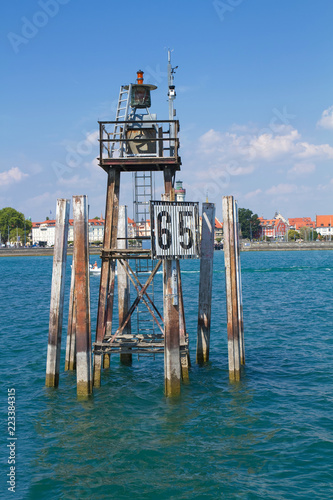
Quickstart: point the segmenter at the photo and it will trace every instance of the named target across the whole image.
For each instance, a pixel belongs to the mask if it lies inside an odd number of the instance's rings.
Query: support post
[[[164,327],[165,334],[164,343],[164,364],[165,392],[166,396],[175,396],[180,394],[181,367],[180,358],[179,312],[177,268],[175,260],[165,260],[163,264],[164,288]],[[170,200],[174,201],[174,190],[173,185],[174,173],[171,168],[166,168],[164,172],[165,193],[170,196]]]
[[[236,265],[237,287],[238,313],[239,340],[240,346],[240,356],[241,364],[245,366],[245,349],[244,334],[243,311],[242,286],[241,273],[240,251],[239,230],[238,210],[236,201],[234,199],[235,228],[236,242],[235,246],[236,256]]]
[[[236,238],[235,229],[238,229],[235,223],[235,208],[233,196],[224,196],[222,206],[223,212],[224,248],[226,283],[227,319],[228,345],[229,375],[230,381],[240,381],[240,365],[241,367],[240,356],[239,325],[238,316],[237,270],[236,263]]]
[[[176,269],[172,260],[165,260],[163,264],[164,276],[164,286],[165,294],[164,301],[165,309],[164,313],[165,335],[164,360],[165,378],[165,392],[166,396],[175,396],[180,394],[180,381],[181,377],[180,358],[179,318],[179,308],[178,303],[174,304],[173,284],[172,283]]]
[[[178,286],[179,308],[179,327],[180,343],[180,347],[188,345],[188,341],[186,331],[186,327],[184,306],[183,297],[181,277],[181,273],[179,260],[176,261],[177,267]],[[190,356],[189,351],[185,354],[181,354],[180,358],[181,364],[181,375],[183,382],[189,382],[189,368],[191,365],[190,360]]]
[[[202,208],[201,250],[200,271],[199,294],[198,322],[197,335],[197,340],[196,363],[201,364],[209,361],[210,336],[211,314],[212,287],[213,275],[214,236],[215,224],[215,204],[211,203],[203,203]]]
[[[127,315],[130,308],[130,281],[123,266],[118,263],[117,268],[118,294],[118,303],[119,325],[120,327],[122,325]],[[128,234],[127,225],[127,206],[119,206],[118,238],[117,248],[122,249],[128,249],[128,242],[127,238]],[[132,365],[132,354],[126,353],[120,353],[120,362],[127,365]],[[131,334],[131,321],[129,320],[124,329],[122,334]]]
[[[88,221],[88,212],[87,197],[85,196],[73,196],[74,239],[75,290],[76,318],[76,348],[77,396],[86,397],[92,393],[92,377],[91,354],[90,315],[89,269],[89,261],[88,240],[89,236]]]
[[[74,254],[72,259],[71,280],[69,306],[68,322],[67,335],[66,352],[65,361],[65,371],[70,370],[76,370],[76,342],[75,338],[76,332],[76,312],[74,296],[75,281],[75,277]]]
[[[114,268],[113,271],[113,275],[110,279],[110,268],[115,265],[106,257],[102,255],[101,274],[99,292],[99,297],[97,317],[96,338],[96,342],[102,342],[104,338],[107,319],[107,309],[112,312],[112,308],[110,306],[110,302],[108,297],[108,309],[106,306],[110,283],[114,283]],[[113,219],[114,207],[118,202],[119,193],[120,173],[118,170],[113,169],[109,169],[108,174],[107,194],[106,199],[105,222],[103,250],[111,250],[111,238],[113,241],[113,231],[114,223]],[[94,354],[94,374],[93,378],[95,387],[100,387],[101,383],[102,354]],[[110,323],[110,316],[109,318],[109,325]]]
[[[68,228],[70,201],[65,199],[57,199],[56,217],[55,238],[53,262],[50,312],[46,373],[46,379],[45,383],[47,387],[57,387],[59,383],[60,353],[61,347],[61,339],[63,315],[64,291],[67,254]]]

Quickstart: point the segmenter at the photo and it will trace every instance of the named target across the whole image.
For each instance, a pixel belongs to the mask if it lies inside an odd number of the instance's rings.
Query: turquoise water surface
[[[333,352],[333,252],[327,251],[272,252],[241,253],[243,288],[246,364],[241,383],[229,384],[228,376],[224,264],[222,252],[215,252],[210,363],[203,367],[195,366],[195,357],[199,261],[182,261],[182,271],[187,327],[190,337],[192,366],[189,385],[182,385],[181,397],[167,400],[163,393],[163,358],[134,360],[132,367],[122,366],[116,356],[112,357],[110,370],[103,372],[102,385],[88,401],[77,401],[75,374],[63,371],[64,364],[62,360],[59,389],[48,389],[44,387],[52,264],[52,257],[20,257],[0,259],[0,280],[1,384],[2,390],[1,419],[1,469],[0,498],[43,500],[64,499],[283,499],[333,499],[332,473],[333,439],[332,430]],[[8,491],[7,391],[10,387],[16,390],[16,492]],[[62,347],[62,358],[65,348],[71,256],[67,264],[65,311]],[[98,295],[99,277],[91,277],[92,315],[94,332]],[[157,277],[156,294],[161,290],[161,274]]]

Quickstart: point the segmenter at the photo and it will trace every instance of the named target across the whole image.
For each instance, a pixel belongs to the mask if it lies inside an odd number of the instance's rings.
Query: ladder
[[[129,103],[131,91],[131,85],[121,85],[120,89],[115,121],[125,121],[128,119]],[[114,142],[110,142],[109,156],[110,158],[114,157],[114,154],[116,150],[116,144],[119,143],[119,147],[118,149],[120,158],[124,156],[124,144],[120,141],[125,138],[126,132],[124,124],[115,123],[113,133],[109,134],[109,138],[114,139]]]
[[[136,224],[137,232],[136,236],[138,236],[138,229],[140,224],[144,221],[144,227],[143,236],[150,236],[150,227],[147,226],[147,221],[150,217],[149,212],[149,203],[154,197],[154,175],[152,171],[133,172],[133,204],[134,220]],[[121,140],[126,138],[126,128],[124,124],[117,122],[126,121],[135,115],[136,109],[130,110],[130,99],[132,84],[128,85],[122,85],[120,89],[113,132],[109,134],[109,139],[112,139],[108,153],[111,159],[118,152],[120,158],[126,156],[126,149]],[[137,308],[137,334],[150,337],[155,335],[155,323],[145,306],[140,303]],[[149,259],[135,260],[135,271],[140,281],[146,280],[146,275],[151,273],[153,268],[153,261]],[[149,295],[154,301],[154,283],[152,282],[148,288]],[[146,113],[150,116],[149,108]],[[119,149],[116,145],[119,144]]]
[[[139,236],[139,228],[141,225],[141,236],[150,237],[150,228],[147,223],[150,218],[149,208],[150,202],[154,197],[154,175],[152,171],[133,172],[133,186],[134,190],[133,203],[134,220],[136,224],[137,232],[137,236]],[[139,303],[137,310],[137,333],[147,338],[155,335],[156,325],[150,314],[142,303]],[[146,281],[148,275],[152,272],[154,262],[150,259],[141,259],[135,261],[135,271],[140,281],[142,282]],[[149,296],[154,300],[154,282],[153,280],[148,289]],[[149,240],[142,239],[143,244]]]

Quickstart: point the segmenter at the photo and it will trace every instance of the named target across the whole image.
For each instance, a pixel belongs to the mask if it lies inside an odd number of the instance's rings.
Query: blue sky
[[[113,120],[120,85],[135,81],[137,69],[145,70],[145,81],[159,86],[152,96],[152,109],[160,119],[168,119],[167,90],[167,47],[173,48],[172,63],[179,66],[175,76],[177,117],[180,121],[182,169],[176,178],[183,180],[189,201],[204,201],[206,196],[217,205],[217,215],[221,218],[221,196],[234,194],[240,205],[270,219],[277,210],[287,217],[312,216],[333,213],[333,73],[331,64],[333,7],[331,0],[220,0],[181,0],[177,2],[137,1],[118,2],[110,0],[12,0],[1,4],[1,48],[2,74],[0,180],[0,208],[11,206],[38,222],[55,212],[56,198],[82,194],[88,194],[91,216],[100,215],[105,206],[106,174],[98,165],[97,120]],[[121,178],[121,202],[129,205],[130,215],[132,210],[131,176],[127,174]],[[157,192],[162,186],[162,176],[156,175]]]

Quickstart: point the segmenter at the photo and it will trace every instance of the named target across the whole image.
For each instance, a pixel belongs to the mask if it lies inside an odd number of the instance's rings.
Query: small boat
[[[89,266],[89,270],[90,274],[95,275],[99,275],[101,272],[101,268],[94,264],[95,265],[90,264]]]

